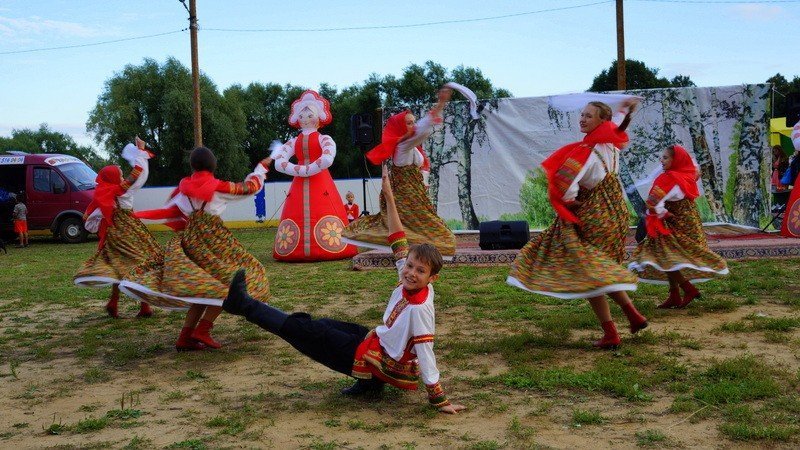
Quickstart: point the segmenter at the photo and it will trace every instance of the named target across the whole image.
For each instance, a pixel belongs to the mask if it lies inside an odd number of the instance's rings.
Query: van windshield
[[[82,163],[66,163],[58,166],[62,174],[67,177],[76,189],[80,191],[94,189],[96,185],[95,178],[96,180],[97,175],[90,167]]]

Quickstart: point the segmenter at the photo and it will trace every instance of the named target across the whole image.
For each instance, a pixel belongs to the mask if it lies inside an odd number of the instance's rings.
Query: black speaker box
[[[480,235],[479,246],[483,250],[521,249],[530,239],[529,224],[525,221],[488,221],[480,223],[479,228]]]
[[[369,113],[360,113],[358,114],[353,114],[350,119],[350,132],[353,145],[360,145],[369,146],[375,142],[374,124],[373,115]]]

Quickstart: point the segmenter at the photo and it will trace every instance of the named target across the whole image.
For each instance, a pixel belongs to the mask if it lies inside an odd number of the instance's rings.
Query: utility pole
[[[195,147],[203,146],[202,135],[201,108],[199,78],[198,45],[197,40],[197,35],[198,27],[196,5],[196,0],[189,0],[190,6],[188,9],[189,14],[191,47],[192,78],[193,86],[193,108],[194,130],[194,137]],[[185,5],[185,0],[180,0]]]
[[[617,39],[617,90],[626,90],[626,77],[624,39],[623,3],[623,0],[616,0],[616,17]]]

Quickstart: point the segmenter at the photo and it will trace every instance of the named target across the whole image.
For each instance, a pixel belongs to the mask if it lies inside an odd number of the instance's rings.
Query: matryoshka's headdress
[[[291,107],[290,116],[288,121],[291,126],[296,128],[300,128],[299,119],[299,115],[302,110],[307,107],[316,113],[319,118],[319,129],[331,123],[332,117],[329,101],[321,96],[314,90],[306,90],[301,96],[292,103]]]

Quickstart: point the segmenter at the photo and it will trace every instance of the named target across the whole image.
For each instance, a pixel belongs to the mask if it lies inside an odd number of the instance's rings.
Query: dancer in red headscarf
[[[532,292],[564,299],[587,298],[605,333],[594,345],[603,348],[614,348],[621,342],[605,296],[611,297],[622,309],[629,321],[631,334],[647,327],[647,319],[639,313],[625,291],[636,289],[636,277],[621,264],[625,255],[625,239],[628,229],[628,212],[620,182],[618,178],[620,149],[628,142],[628,135],[613,123],[611,107],[601,102],[590,102],[581,112],[580,131],[587,134],[582,141],[567,145],[556,151],[542,163],[548,182],[549,199],[558,216],[549,228],[531,239],[520,252],[513,264],[507,282],[512,285]]]
[[[74,283],[79,286],[92,287],[112,286],[111,296],[106,306],[107,313],[114,318],[118,317],[119,284],[126,274],[140,263],[161,256],[161,248],[141,221],[133,216],[132,209],[132,195],[145,184],[148,177],[148,159],[153,155],[145,149],[145,143],[137,137],[136,144],[129,144],[124,148],[122,156],[134,167],[127,177],[123,179],[120,167],[115,165],[105,166],[100,170],[96,179],[97,185],[94,192],[94,198],[84,214],[85,227],[88,231],[97,233],[99,238],[98,250],[84,264],[74,277]],[[153,314],[147,302],[141,302],[138,317],[149,317]]]
[[[224,224],[220,216],[230,202],[244,199],[256,194],[263,186],[271,159],[267,158],[259,162],[242,183],[219,180],[213,175],[218,162],[212,151],[204,147],[197,147],[188,155],[193,174],[182,179],[164,209],[137,212],[136,217],[153,220],[166,220],[165,224],[179,231],[165,246],[163,257],[146,261],[128,274],[120,285],[120,289],[126,294],[165,309],[188,309],[183,328],[175,345],[178,351],[220,348],[221,344],[209,335],[214,322],[222,310],[221,305],[227,293],[227,286],[236,270],[242,267],[247,268],[247,287],[254,292],[253,296],[261,301],[267,301],[269,297],[269,284],[264,266],[236,238]]]
[[[313,90],[306,90],[292,105],[289,124],[301,130],[301,134],[284,144],[273,147],[272,156],[275,161],[275,170],[294,177],[288,193],[275,239],[273,257],[278,261],[308,262],[349,258],[357,254],[357,248],[344,242],[341,236],[347,222],[347,217],[341,197],[328,170],[336,155],[336,144],[330,136],[319,133],[318,129],[331,123],[332,119],[329,102]],[[296,163],[289,162],[292,157],[296,158]]]
[[[646,203],[648,210],[645,219],[648,236],[639,244],[631,257],[629,268],[638,271],[641,282],[670,285],[669,297],[657,307],[661,308],[673,308],[684,307],[701,294],[693,284],[706,281],[715,276],[728,274],[728,269],[725,260],[710,250],[707,244],[699,212],[694,200],[700,195],[697,185],[699,170],[687,151],[678,144],[664,150],[661,161],[664,172],[655,179]]]
[[[426,158],[420,144],[431,135],[434,125],[441,122],[441,112],[453,93],[450,88],[442,88],[438,94],[438,102],[425,117],[417,121],[413,114],[407,110],[391,116],[384,127],[381,143],[366,154],[372,164],[380,164],[388,159],[392,159],[391,179],[393,191],[397,193],[397,208],[410,244],[429,243],[435,245],[445,259],[451,259],[455,253],[455,237],[444,221],[438,215],[429,198],[421,170]],[[386,201],[381,197],[379,214],[362,217],[345,228],[344,236],[348,242],[358,245],[390,251],[386,244],[389,234],[386,216]]]

